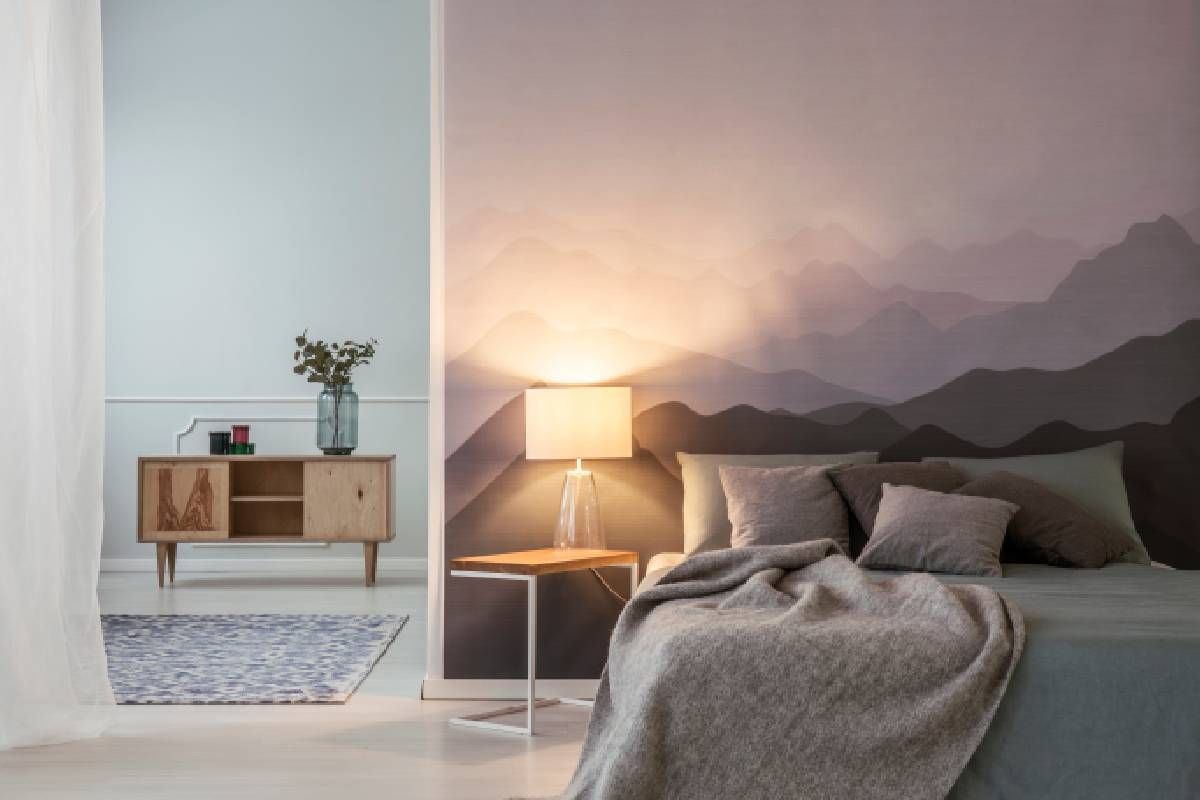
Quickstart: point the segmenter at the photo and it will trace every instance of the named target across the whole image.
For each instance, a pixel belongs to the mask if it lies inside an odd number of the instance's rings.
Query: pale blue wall
[[[425,0],[103,0],[102,6],[107,175],[106,255],[108,386],[109,396],[314,396],[316,387],[291,374],[292,337],[305,327],[326,338],[380,338],[380,357],[355,377],[363,396],[426,396],[428,392],[429,11]],[[149,558],[149,548],[134,544],[134,460],[138,454],[169,452],[171,434],[195,415],[302,415],[312,413],[311,406],[147,405],[109,402],[104,556],[111,558]],[[426,404],[364,405],[361,451],[398,453],[398,536],[383,555],[425,555]],[[260,443],[278,451],[313,452],[312,426],[304,423],[252,423]],[[330,551],[264,550],[248,553],[256,557],[331,556]],[[185,441],[185,450],[200,452],[206,445],[202,427]],[[204,551],[205,558],[246,556],[232,549]]]

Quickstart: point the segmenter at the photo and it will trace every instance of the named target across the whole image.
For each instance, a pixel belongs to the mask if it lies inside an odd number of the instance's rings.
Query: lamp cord
[[[629,599],[624,597],[614,589],[600,573],[598,570],[594,568],[590,570],[592,573],[600,582],[607,591],[611,595],[623,604],[629,602]]]

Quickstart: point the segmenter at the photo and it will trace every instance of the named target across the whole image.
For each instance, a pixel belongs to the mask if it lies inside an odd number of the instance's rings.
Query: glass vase
[[[349,455],[357,447],[358,437],[358,395],[353,389],[353,383],[333,384],[326,383],[318,398],[317,446],[326,455]]]

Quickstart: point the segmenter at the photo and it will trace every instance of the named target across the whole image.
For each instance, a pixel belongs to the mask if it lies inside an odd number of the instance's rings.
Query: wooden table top
[[[551,547],[538,549],[450,559],[451,570],[478,572],[490,572],[533,576],[609,566],[634,564],[638,562],[638,555],[635,551],[562,548]]]
[[[193,454],[145,455],[137,457],[139,462],[220,462],[226,461],[245,462],[370,462],[393,461],[397,458],[395,454],[355,454],[340,456],[334,456],[317,453],[304,455],[296,454],[282,454],[276,455],[262,453],[250,454]]]

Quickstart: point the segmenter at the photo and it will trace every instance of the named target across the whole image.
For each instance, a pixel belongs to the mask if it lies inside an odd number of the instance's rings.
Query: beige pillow
[[[1000,577],[1002,572],[999,556],[1008,524],[1019,508],[1016,504],[999,499],[945,494],[909,486],[896,486],[885,482],[872,534],[857,563],[864,568],[922,571]]]
[[[727,548],[731,543],[731,529],[725,496],[718,472],[720,465],[768,467],[799,466],[815,466],[874,463],[878,462],[878,452],[861,452],[841,454],[778,454],[762,455],[693,454],[678,452],[676,456],[682,468],[683,503],[684,552],[688,554],[708,550]]]
[[[721,465],[718,472],[724,488],[732,531],[731,547],[791,544],[822,539],[833,539],[845,554],[849,552],[849,516],[844,502],[828,476],[830,466],[767,468]]]

